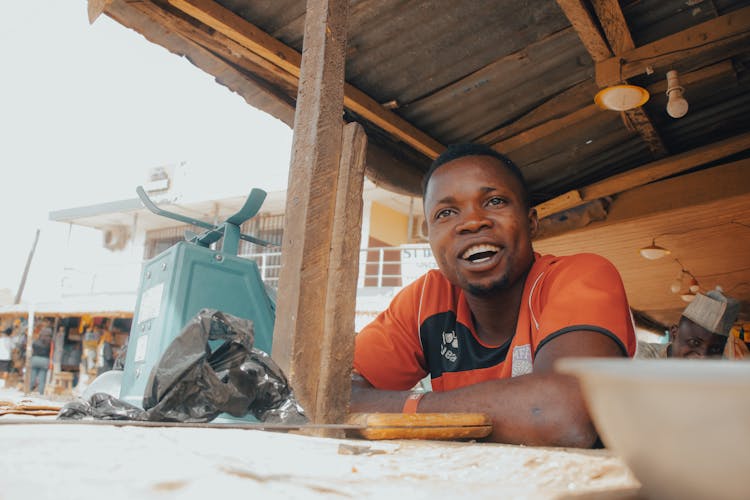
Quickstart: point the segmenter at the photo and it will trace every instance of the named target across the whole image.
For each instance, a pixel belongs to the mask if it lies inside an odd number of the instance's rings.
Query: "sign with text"
[[[437,269],[437,265],[434,258],[430,246],[423,244],[415,244],[411,245],[401,245],[401,262],[402,284],[406,286],[431,269]]]

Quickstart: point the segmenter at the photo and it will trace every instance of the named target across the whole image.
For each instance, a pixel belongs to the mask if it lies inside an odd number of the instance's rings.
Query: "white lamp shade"
[[[595,97],[595,102],[600,108],[617,111],[624,111],[636,108],[641,106],[647,102],[650,96],[647,90],[641,87],[630,85],[616,85],[600,90]]]
[[[668,249],[658,246],[653,243],[646,247],[640,249],[640,254],[645,258],[650,260],[654,260],[662,258],[671,253]]]

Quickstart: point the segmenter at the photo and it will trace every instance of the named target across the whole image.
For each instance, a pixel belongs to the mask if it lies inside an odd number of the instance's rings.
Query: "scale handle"
[[[205,238],[208,244],[212,243],[222,237],[224,233],[224,229],[223,224],[218,226],[193,218],[159,208],[150,198],[142,186],[137,186],[136,192],[146,208],[154,214],[203,228],[211,232],[210,236],[205,234],[196,238]],[[244,222],[257,214],[265,199],[267,193],[261,189],[253,188],[247,198],[242,208],[237,212],[228,218],[225,223],[239,227]],[[242,233],[238,234],[240,239],[257,245],[266,247],[277,245],[256,237]]]
[[[146,208],[154,214],[182,222],[190,224],[210,230],[216,229],[215,225],[206,222],[159,208],[150,198],[142,186],[137,186],[136,192]]]

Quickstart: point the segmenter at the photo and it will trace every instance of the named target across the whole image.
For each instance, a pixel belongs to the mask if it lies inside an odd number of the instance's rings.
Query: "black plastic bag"
[[[94,394],[87,405],[91,415],[97,418],[184,422],[207,422],[224,412],[240,418],[250,412],[261,422],[300,424],[308,422],[304,412],[294,397],[286,378],[280,369],[266,353],[252,347],[254,339],[252,321],[240,318],[214,310],[203,309],[194,317],[168,347],[150,374],[143,400],[144,411],[104,394]],[[73,402],[64,407],[57,418],[82,418],[81,412],[86,411],[86,403]],[[211,344],[221,344],[212,351]]]
[[[89,401],[77,400],[67,403],[59,412],[57,418],[65,420],[80,420],[88,416],[92,416],[96,419],[109,420],[147,420],[147,412],[142,409],[120,400],[106,393],[95,393],[90,397]]]

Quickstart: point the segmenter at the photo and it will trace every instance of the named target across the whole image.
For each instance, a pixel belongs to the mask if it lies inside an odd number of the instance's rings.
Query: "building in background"
[[[145,208],[137,197],[129,199],[52,211],[49,219],[75,227],[93,228],[101,233],[101,245],[110,251],[107,263],[90,269],[80,266],[66,266],[61,283],[61,301],[99,299],[107,295],[127,301],[133,311],[142,264],[185,238],[185,231],[200,233],[204,229],[153,214]],[[426,270],[436,266],[422,229],[421,200],[386,191],[367,181],[365,186],[356,323],[357,331],[385,307],[395,293]],[[241,208],[252,185],[227,197],[225,186],[217,181],[217,195],[213,195],[210,187],[192,185],[186,181],[189,171],[185,163],[151,169],[143,186],[153,201],[163,209],[214,224],[220,223]],[[270,191],[259,213],[241,226],[242,232],[270,242],[276,246],[264,247],[244,241],[240,242],[239,255],[257,262],[264,282],[271,288],[276,289],[281,265],[281,245],[284,225],[285,191]]]

